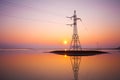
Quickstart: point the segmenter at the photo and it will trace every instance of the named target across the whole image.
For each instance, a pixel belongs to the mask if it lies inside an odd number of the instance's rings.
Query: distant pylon
[[[75,9],[74,11],[74,15],[70,17],[66,17],[69,18],[72,20],[73,18],[73,24],[66,24],[72,26],[73,26],[73,31],[72,40],[71,41],[69,50],[82,50],[81,45],[79,39],[77,28],[77,20],[83,21],[80,19],[82,18],[77,18],[76,11]]]

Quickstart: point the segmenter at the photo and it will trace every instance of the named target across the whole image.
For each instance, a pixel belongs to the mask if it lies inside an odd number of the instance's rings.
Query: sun
[[[64,42],[62,42],[66,45],[68,43],[67,40],[64,40]]]

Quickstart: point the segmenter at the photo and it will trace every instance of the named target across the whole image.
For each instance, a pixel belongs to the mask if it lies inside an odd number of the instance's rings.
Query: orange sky
[[[72,31],[72,27],[66,25],[67,23],[71,23],[73,22],[65,17],[66,16],[71,16],[73,15],[73,11],[75,8],[77,12],[77,16],[81,18],[83,22],[81,23],[79,20],[78,24],[78,28],[81,44],[84,47],[96,47],[96,44],[99,43],[100,47],[115,47],[120,45],[120,38],[119,34],[120,26],[119,20],[120,22],[120,18],[119,12],[120,14],[119,6],[120,8],[118,1],[116,0],[112,1],[106,0],[101,0],[93,1],[95,0],[88,1],[90,0],[72,1],[73,0],[57,1],[41,0],[37,2],[35,1],[30,1],[24,0],[20,2],[18,1],[10,0],[12,1],[2,0],[0,4],[1,4],[0,11],[1,9],[0,15],[1,19],[0,20],[0,44],[2,44],[0,47],[4,46],[2,45],[16,44],[18,47],[20,44],[25,45],[30,44],[32,47],[32,45],[36,45],[39,47],[45,45],[47,48],[47,44],[48,45],[53,47],[59,45],[57,46],[65,47],[65,45],[63,45],[64,40],[67,40],[69,45],[71,39]]]

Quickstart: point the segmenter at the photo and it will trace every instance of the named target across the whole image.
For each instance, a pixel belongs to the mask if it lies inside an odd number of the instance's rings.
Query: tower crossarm
[[[82,19],[81,18],[77,18],[78,21],[79,19],[82,23]]]

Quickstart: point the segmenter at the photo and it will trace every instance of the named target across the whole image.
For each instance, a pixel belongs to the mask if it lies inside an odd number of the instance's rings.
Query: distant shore
[[[118,48],[81,48],[84,50],[120,50],[120,47],[116,47]],[[0,48],[1,49],[5,49],[3,50],[10,49],[58,49],[63,50],[65,48]]]

